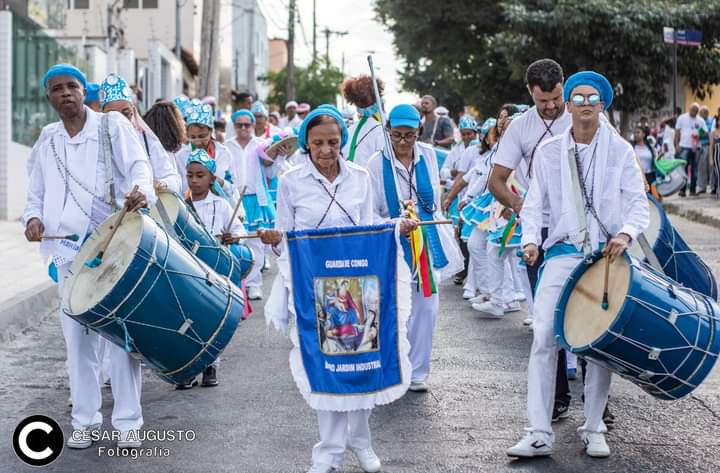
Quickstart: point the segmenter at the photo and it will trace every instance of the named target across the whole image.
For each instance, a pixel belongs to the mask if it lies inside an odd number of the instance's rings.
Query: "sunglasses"
[[[237,123],[233,126],[235,126],[235,128],[252,128],[254,125],[250,123]]]
[[[580,94],[574,94],[571,99],[573,106],[581,106],[587,104],[594,106],[600,103],[601,101],[599,94],[591,94],[587,96]]]

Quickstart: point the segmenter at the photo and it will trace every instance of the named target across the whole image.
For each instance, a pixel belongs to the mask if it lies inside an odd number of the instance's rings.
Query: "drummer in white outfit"
[[[440,181],[436,154],[431,146],[417,142],[421,124],[419,113],[412,105],[398,105],[390,112],[388,125],[393,148],[392,159],[385,150],[374,154],[367,166],[372,178],[375,210],[377,220],[385,220],[397,217],[391,214],[386,189],[394,189],[400,200],[414,202],[419,212],[426,213],[426,219],[443,219],[440,209]],[[408,324],[408,337],[411,345],[410,358],[413,370],[410,390],[423,393],[429,389],[426,382],[430,371],[430,361],[434,329],[439,307],[437,293],[426,297],[413,281],[412,311]],[[432,276],[436,285],[463,269],[464,261],[450,224],[431,226],[431,232],[435,229],[439,244],[429,253],[433,265]],[[397,177],[397,185],[385,176],[389,166],[394,166]],[[433,250],[439,251],[433,255]]]
[[[277,245],[281,240],[283,231],[336,227],[373,225],[373,195],[370,177],[365,169],[340,158],[340,149],[348,141],[348,132],[341,114],[333,107],[322,106],[309,114],[300,129],[299,144],[311,157],[307,163],[292,168],[281,177],[278,192],[277,230],[259,230],[265,243]],[[320,432],[320,441],[313,447],[311,473],[329,473],[342,464],[345,450],[349,448],[357,458],[364,472],[379,472],[382,464],[372,448],[369,421],[371,409],[360,407],[360,401],[354,396],[347,396],[342,399],[348,409],[341,411],[325,410],[313,397],[312,393],[303,391],[303,387],[298,384],[304,397],[317,412]],[[266,318],[278,328],[287,329],[290,315],[287,309],[287,301],[293,295],[287,295],[281,272],[276,280],[271,297],[265,307]],[[414,228],[414,223],[403,221],[401,226],[404,231]],[[296,327],[293,322],[291,338],[296,344],[297,338]],[[279,258],[288,258],[285,251]]]
[[[648,226],[649,214],[642,173],[636,162],[631,145],[617,134],[608,123],[600,120],[601,113],[611,105],[613,96],[611,85],[603,75],[584,70],[568,78],[564,90],[564,97],[572,117],[572,127],[565,132],[541,144],[536,152],[530,189],[521,211],[523,226],[522,246],[527,264],[533,264],[538,259],[544,210],[549,210],[549,234],[543,245],[547,253],[535,301],[534,337],[528,369],[528,433],[519,443],[508,450],[507,455],[515,457],[546,456],[552,454],[553,436],[551,421],[553,406],[557,352],[557,343],[554,336],[554,312],[564,284],[575,267],[583,262],[583,256],[604,247],[604,253],[613,258],[622,254],[636,237]],[[578,430],[588,456],[606,457],[611,453],[605,439],[606,427],[602,419],[611,381],[610,371],[589,361],[584,393],[585,423]]]
[[[151,165],[131,124],[119,113],[100,114],[83,105],[86,80],[82,72],[70,65],[61,64],[51,67],[42,80],[49,101],[62,120],[48,129],[47,139],[40,144],[30,177],[26,207],[23,217],[28,241],[42,241],[40,248],[42,256],[53,259],[61,289],[70,265],[80,248],[80,243],[67,240],[41,240],[42,236],[76,234],[81,238],[90,233],[112,213],[112,203],[134,209],[151,205],[155,202]],[[73,401],[72,416],[73,433],[66,442],[70,448],[86,448],[92,445],[90,431],[99,428],[102,423],[98,349],[99,335],[64,314],[60,314],[66,344],[71,393]],[[141,384],[141,363],[116,345],[110,344],[112,388],[114,400],[112,424],[121,434],[118,447],[139,447],[141,442],[129,437],[129,432],[142,428],[143,420],[140,402]],[[105,156],[99,137],[103,135],[101,127],[105,116],[112,144],[110,156]],[[111,163],[115,195],[110,194],[106,179],[106,162]],[[130,192],[135,184],[140,191]]]
[[[371,77],[367,75],[362,75],[345,80],[342,85],[342,93],[348,103],[357,107],[360,120],[349,128],[349,140],[342,150],[342,155],[346,160],[365,167],[369,158],[375,153],[383,148],[385,142],[380,115],[380,110],[376,104]],[[381,97],[384,89],[384,83],[378,79],[378,89]]]

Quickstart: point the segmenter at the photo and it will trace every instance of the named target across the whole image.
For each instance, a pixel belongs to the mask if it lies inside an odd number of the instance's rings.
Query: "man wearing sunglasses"
[[[529,189],[520,214],[523,227],[522,246],[524,259],[529,264],[535,264],[538,258],[545,213],[549,213],[549,233],[542,246],[546,252],[544,270],[536,291],[534,333],[528,369],[527,434],[520,442],[506,452],[511,457],[549,456],[552,452],[553,434],[551,422],[557,347],[554,335],[554,311],[564,284],[577,265],[582,263],[584,256],[600,249],[612,259],[621,255],[635,238],[648,227],[649,214],[642,173],[634,156],[633,149],[600,115],[611,105],[613,97],[612,87],[606,77],[591,71],[583,71],[571,76],[565,84],[564,98],[572,118],[571,127],[565,132],[542,143],[537,150]],[[595,363],[588,363],[584,391],[584,406],[585,422],[578,430],[587,455],[594,457],[607,457],[611,453],[605,439],[606,428],[603,417],[611,381],[611,372]]]

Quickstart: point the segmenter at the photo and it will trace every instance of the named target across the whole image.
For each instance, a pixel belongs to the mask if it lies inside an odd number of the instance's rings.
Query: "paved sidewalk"
[[[13,338],[21,331],[36,324],[42,316],[57,305],[57,288],[47,275],[47,268],[41,260],[38,243],[30,243],[26,241],[21,223],[15,221],[0,221],[0,286],[0,341],[6,341]]]
[[[699,223],[710,225],[716,228],[720,228],[720,200],[713,195],[705,194],[698,196],[681,198],[677,194],[663,199],[663,205],[667,212],[675,215],[679,215]]]

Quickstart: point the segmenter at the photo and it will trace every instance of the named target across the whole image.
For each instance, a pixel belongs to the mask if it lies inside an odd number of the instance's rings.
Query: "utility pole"
[[[182,9],[181,0],[176,0],[175,23],[176,28],[175,35],[175,54],[177,59],[180,60],[181,58],[181,7]]]
[[[201,56],[200,65],[200,79],[199,96],[218,96],[219,86],[219,55],[217,51],[219,47],[219,30],[220,2],[210,1],[204,1],[203,6],[201,37],[202,43],[207,48]]]
[[[245,11],[250,14],[250,25],[249,32],[250,36],[248,44],[248,69],[247,74],[248,92],[254,96],[256,91],[255,62],[256,47],[255,46],[255,0],[252,0],[252,8]]]
[[[295,96],[294,58],[294,32],[295,16],[296,0],[289,0],[288,38],[287,80],[286,91],[287,101],[294,100]]]
[[[677,28],[673,27],[673,87],[673,91],[672,95],[673,99],[673,105],[671,113],[671,116],[675,116],[677,105]]]
[[[323,31],[325,36],[326,46],[326,50],[325,55],[327,67],[331,66],[330,65],[329,43],[330,35],[343,36],[347,35],[349,31],[335,31],[331,30],[326,26]]]
[[[312,29],[313,27],[312,38],[312,64],[314,65],[317,61],[317,21],[316,12],[317,0],[313,0],[313,24]]]

